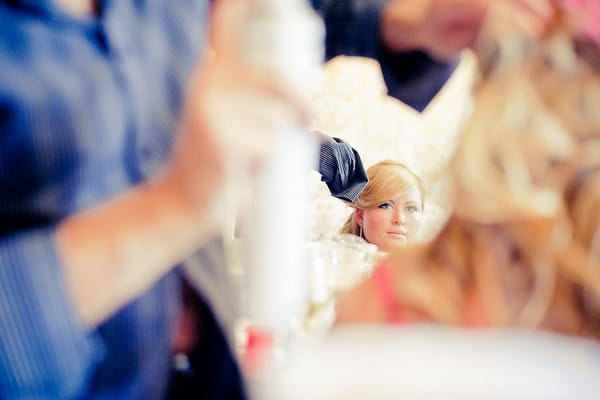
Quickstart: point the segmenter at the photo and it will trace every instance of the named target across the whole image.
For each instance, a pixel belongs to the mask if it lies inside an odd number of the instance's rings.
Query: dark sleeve
[[[319,155],[319,172],[322,176],[321,180],[326,183],[332,195],[340,199],[351,202],[355,201],[366,185],[368,180],[365,170],[358,152],[347,143],[340,139],[336,138],[332,138],[321,143]]]
[[[341,55],[369,57],[378,60],[380,64],[389,95],[399,99],[419,111],[424,109],[443,86],[456,67],[457,62],[445,63],[435,61],[423,52],[415,51],[400,53],[392,53],[386,50],[380,40],[379,22],[382,9],[390,0],[310,0],[313,6],[323,18],[326,26],[326,60]]]

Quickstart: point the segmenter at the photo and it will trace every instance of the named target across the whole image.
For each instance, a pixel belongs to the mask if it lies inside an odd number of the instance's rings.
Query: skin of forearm
[[[57,227],[56,238],[59,255],[62,260],[67,288],[75,308],[86,325],[92,327],[102,322],[124,305],[142,293],[175,265],[193,252],[216,231],[215,225],[207,215],[181,201],[167,180],[157,183],[146,183],[136,187],[104,204],[69,217]]]

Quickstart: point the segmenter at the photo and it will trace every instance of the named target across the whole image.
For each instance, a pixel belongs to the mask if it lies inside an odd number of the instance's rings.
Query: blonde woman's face
[[[364,237],[368,242],[378,246],[379,250],[386,251],[391,251],[406,244],[415,238],[421,226],[422,212],[422,197],[417,187],[413,187],[407,192],[395,198],[382,202],[376,206],[368,209],[363,210],[359,209],[355,211],[358,222],[362,228]]]

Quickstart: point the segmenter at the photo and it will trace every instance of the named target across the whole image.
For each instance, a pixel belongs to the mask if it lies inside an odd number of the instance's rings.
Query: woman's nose
[[[406,222],[406,216],[400,211],[398,211],[394,213],[392,221],[394,225],[404,225]]]

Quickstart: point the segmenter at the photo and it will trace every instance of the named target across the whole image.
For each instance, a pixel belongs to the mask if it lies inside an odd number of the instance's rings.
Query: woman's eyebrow
[[[420,203],[414,200],[409,200],[404,203],[404,206],[412,206],[418,208],[420,211],[421,207]]]

